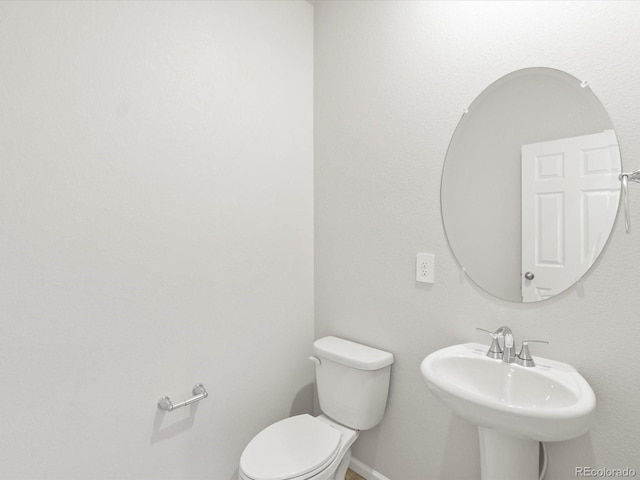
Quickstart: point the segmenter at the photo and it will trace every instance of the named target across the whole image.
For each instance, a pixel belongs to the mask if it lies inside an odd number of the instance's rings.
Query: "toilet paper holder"
[[[193,397],[181,402],[174,405],[168,396],[164,396],[159,400],[157,405],[159,409],[166,411],[172,411],[178,408],[186,406],[192,404],[201,400],[207,397],[208,393],[205,388],[202,384],[197,384],[192,388]]]

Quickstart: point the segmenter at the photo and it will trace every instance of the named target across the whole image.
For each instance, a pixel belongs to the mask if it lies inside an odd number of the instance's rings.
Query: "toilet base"
[[[334,476],[334,480],[344,480],[346,475],[347,470],[350,464],[351,456],[351,452],[350,447],[344,456]]]

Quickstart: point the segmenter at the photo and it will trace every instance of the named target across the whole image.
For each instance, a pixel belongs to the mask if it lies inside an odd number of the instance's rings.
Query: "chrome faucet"
[[[515,341],[514,339],[512,330],[507,326],[502,326],[495,332],[497,336],[503,338],[503,346],[502,361],[506,363],[512,363],[515,361],[516,353]]]
[[[535,342],[548,344],[550,342],[543,340],[527,340],[523,341],[521,350],[516,356],[516,351],[515,342],[512,330],[507,326],[502,326],[494,332],[481,328],[475,329],[488,333],[492,338],[492,343],[486,355],[491,358],[500,359],[505,363],[513,363],[514,361],[519,365],[526,367],[535,367],[535,362],[530,354],[528,346],[529,342]],[[500,337],[504,341],[500,346]]]
[[[515,343],[512,330],[507,326],[502,326],[494,332],[480,328],[475,329],[489,333],[492,337],[493,340],[491,345],[487,354],[490,358],[501,359],[506,363],[514,363],[516,356],[516,352]],[[501,346],[499,340],[502,337],[503,343]]]

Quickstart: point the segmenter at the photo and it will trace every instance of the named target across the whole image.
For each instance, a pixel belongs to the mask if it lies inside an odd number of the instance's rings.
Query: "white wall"
[[[306,2],[0,2],[0,342],[0,479],[162,478],[234,480],[241,450],[257,431],[273,421],[311,408],[312,367],[305,362],[313,341],[312,50],[313,7]],[[164,415],[155,406],[162,394],[178,401],[188,398],[195,383],[204,383],[211,396],[197,405]]]
[[[625,235],[623,221],[618,221],[606,252],[582,283],[550,301],[525,305],[508,303],[487,295],[462,276],[446,242],[440,218],[439,181],[448,143],[464,108],[489,84],[512,70],[534,66],[554,67],[587,81],[608,110],[618,133],[625,169],[640,168],[640,83],[640,62],[635,51],[640,42],[640,4],[632,2],[477,2],[321,1],[315,3],[315,275],[316,335],[336,334],[392,351],[395,355],[388,412],[380,427],[362,434],[353,455],[394,480],[479,479],[479,454],[475,427],[453,415],[428,392],[419,373],[419,363],[428,353],[450,344],[487,339],[475,327],[492,329],[509,323],[518,339],[547,338],[552,344],[535,348],[537,354],[573,364],[592,384],[598,399],[598,418],[591,432],[575,440],[551,445],[547,480],[575,479],[575,466],[635,467],[640,472],[638,449],[640,423],[636,402],[640,394],[637,354],[640,337],[638,284],[640,280],[640,190],[632,186],[632,235]],[[436,283],[432,286],[414,283],[415,254],[420,251],[436,253]]]

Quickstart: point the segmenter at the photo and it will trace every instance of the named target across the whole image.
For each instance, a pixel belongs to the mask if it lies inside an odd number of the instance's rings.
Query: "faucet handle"
[[[544,340],[523,340],[520,352],[516,358],[516,364],[527,367],[534,367],[535,363],[530,353],[528,346],[530,342],[542,343],[549,344],[549,342]]]
[[[489,330],[483,328],[477,327],[474,329],[477,330],[485,332],[492,336],[493,338],[497,338],[498,336],[498,334]]]
[[[492,342],[490,347],[486,355],[491,358],[497,359],[502,358],[503,351],[498,341],[499,335],[493,332],[479,327],[475,329],[481,331],[488,333],[492,338]]]

